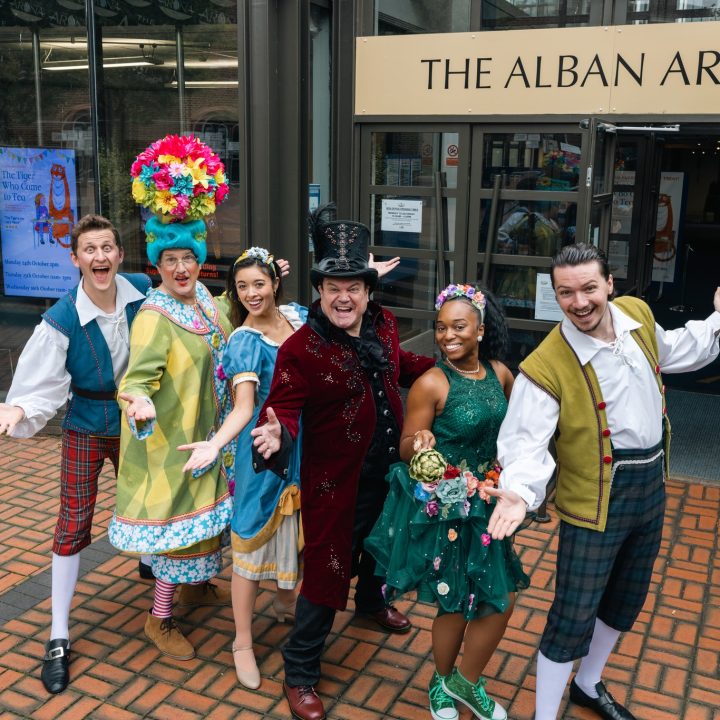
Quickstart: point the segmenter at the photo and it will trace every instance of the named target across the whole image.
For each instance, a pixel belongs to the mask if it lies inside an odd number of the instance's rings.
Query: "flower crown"
[[[243,252],[234,262],[233,267],[234,268],[243,261],[249,259],[257,260],[269,267],[274,278],[275,277],[274,256],[267,250],[261,247],[253,246]]]
[[[484,317],[486,302],[485,295],[473,286],[468,284],[452,284],[443,289],[436,299],[435,308],[438,311],[446,301],[456,298],[463,298],[468,299],[475,308],[480,311],[482,317]]]
[[[185,136],[170,135],[154,142],[137,156],[131,167],[132,185],[132,195],[136,202],[157,214],[166,222],[200,219],[215,212],[216,206],[223,202],[228,192],[224,164],[210,147],[192,135]]]

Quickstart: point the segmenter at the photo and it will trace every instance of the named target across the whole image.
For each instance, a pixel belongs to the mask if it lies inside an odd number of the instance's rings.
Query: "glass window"
[[[629,0],[628,4],[627,21],[630,24],[715,21],[720,20],[720,6],[716,0]]]
[[[101,184],[104,212],[118,226],[125,243],[125,270],[157,275],[157,270],[147,264],[143,228],[148,214],[134,203],[129,191],[128,172],[133,158],[152,142],[170,133],[193,133],[212,147],[225,164],[230,190],[227,199],[208,220],[208,260],[201,272],[201,279],[215,294],[223,290],[227,268],[238,254],[240,218],[239,207],[239,159],[237,34],[235,9],[214,13],[185,12],[176,26],[158,4],[140,8],[134,24],[116,24],[116,17],[104,18],[102,32],[102,81],[99,101],[103,112],[100,128],[101,146]]]
[[[331,155],[332,79],[332,30],[331,15],[329,9],[310,4],[311,68],[312,144],[310,176],[311,182],[319,186],[318,205],[330,201]]]
[[[424,310],[431,310],[439,290],[436,282],[437,274],[436,269],[437,265],[435,260],[416,259],[404,257],[400,265],[387,276],[381,280],[373,295],[373,299],[385,306]]]
[[[484,142],[482,188],[492,188],[496,175],[500,174],[502,178],[501,187],[506,189],[529,190],[570,191],[578,189],[581,154],[581,138],[580,134],[554,133],[537,133],[520,132],[509,134],[486,134]]]
[[[470,30],[470,0],[375,0],[375,22],[377,35],[390,35],[428,33],[463,32]]]
[[[495,0],[482,0],[482,29],[495,30],[546,27],[562,27],[584,25],[588,25],[590,18],[590,0],[509,0],[502,2]]]
[[[3,96],[0,105],[0,317],[0,390],[7,390],[21,349],[49,303],[76,284],[79,274],[70,259],[70,234],[78,216],[95,210],[87,64],[73,73],[52,71],[50,63],[72,60],[75,55],[74,44],[85,47],[86,41],[84,6],[75,2],[76,9],[53,13],[52,27],[40,17],[48,4],[34,3],[28,10],[26,20],[34,19],[34,27],[2,24],[20,21],[8,11],[0,19],[0,84]]]
[[[423,197],[407,195],[372,195],[371,200],[371,245],[400,248],[432,250],[437,249],[437,231],[436,202],[434,197]],[[443,230],[445,238],[442,243],[447,251],[454,249],[456,198],[443,198]],[[400,207],[403,217],[397,214]]]
[[[374,185],[435,187],[435,172],[439,170],[445,173],[445,187],[457,188],[457,174],[461,150],[457,133],[449,133],[401,131],[402,132],[376,132],[372,134],[372,154],[370,183]]]
[[[501,202],[499,224],[496,237],[495,252],[501,254],[543,256],[553,256],[564,245],[575,241],[577,205],[569,202],[521,200]],[[485,246],[485,241],[481,238],[481,244]]]

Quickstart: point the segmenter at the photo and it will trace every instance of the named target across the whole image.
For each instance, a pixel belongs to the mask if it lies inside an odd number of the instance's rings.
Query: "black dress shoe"
[[[598,698],[593,698],[586,694],[577,684],[573,678],[570,687],[570,697],[571,701],[578,705],[592,709],[601,717],[607,720],[636,720],[636,718],[623,706],[615,700],[607,690],[602,682],[596,683],[595,688],[598,693]]]
[[[139,574],[141,579],[150,580],[154,580],[155,578],[151,565],[144,563],[140,559],[138,568]]]
[[[69,680],[69,640],[65,639],[52,639],[46,645],[46,653],[43,660],[41,675],[41,679],[46,690],[53,695],[64,691],[68,684]]]

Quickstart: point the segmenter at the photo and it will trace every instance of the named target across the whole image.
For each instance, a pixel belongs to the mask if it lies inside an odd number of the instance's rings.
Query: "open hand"
[[[398,266],[400,262],[400,257],[395,257],[387,261],[375,261],[373,253],[369,254],[368,266],[372,269],[377,270],[379,278],[385,276]]]
[[[525,518],[527,511],[527,506],[522,497],[513,491],[490,487],[485,487],[484,492],[493,497],[498,498],[488,524],[488,532],[495,540],[501,540],[512,535],[520,524]]]
[[[266,415],[268,420],[264,425],[255,428],[250,432],[253,438],[253,443],[259,452],[266,460],[280,449],[282,434],[282,427],[275,414],[272,408],[268,407]]]
[[[219,453],[218,449],[210,441],[199,441],[178,446],[176,450],[183,451],[193,451],[183,468],[183,472],[202,469],[212,465],[216,460]]]
[[[720,287],[717,287],[714,296],[714,309],[719,312],[720,312]]]
[[[126,393],[119,393],[118,398],[128,403],[125,410],[127,417],[134,418],[136,422],[141,422],[155,419],[156,413],[154,404],[146,398],[141,396],[136,396]]]

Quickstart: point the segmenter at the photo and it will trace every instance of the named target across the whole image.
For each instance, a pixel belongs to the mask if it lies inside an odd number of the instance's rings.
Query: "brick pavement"
[[[0,715],[0,719],[19,718],[75,720],[81,718],[116,719],[154,718],[158,720],[288,718],[290,714],[281,693],[282,665],[279,649],[289,629],[271,619],[271,584],[263,584],[254,625],[255,647],[263,678],[262,688],[254,693],[241,688],[234,677],[230,647],[233,627],[231,609],[199,609],[179,614],[199,655],[189,663],[163,658],[141,633],[151,598],[151,584],[137,579],[135,560],[115,553],[104,538],[112,508],[113,479],[109,464],[102,477],[94,532],[97,540],[86,557],[71,620],[73,655],[70,687],[59,696],[47,697],[39,680],[39,661],[49,629],[49,557],[57,504],[59,447],[56,437],[22,441],[0,438]],[[663,543],[647,604],[633,631],[624,636],[605,675],[618,699],[628,700],[639,720],[720,720],[720,555],[718,551],[719,488],[671,481],[668,485],[668,513]],[[413,618],[414,630],[403,637],[376,632],[367,622],[354,620],[350,610],[338,614],[324,659],[320,688],[330,718],[341,720],[411,719],[428,717],[425,691],[432,669],[429,641],[433,608],[409,601],[399,604]],[[524,530],[516,544],[532,584],[521,596],[507,632],[487,671],[489,691],[508,707],[511,719],[531,719],[534,687],[534,656],[552,595],[557,521]],[[570,706],[563,717],[573,720],[590,720],[590,712]]]

